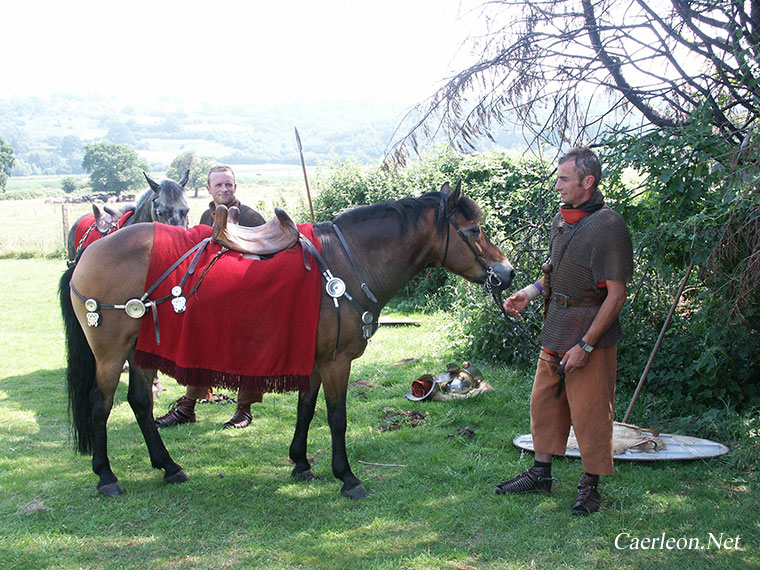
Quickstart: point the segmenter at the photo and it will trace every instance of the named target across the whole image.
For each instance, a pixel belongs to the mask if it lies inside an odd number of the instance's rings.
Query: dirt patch
[[[382,432],[395,430],[404,427],[415,427],[427,419],[427,414],[416,410],[397,410],[392,407],[384,407],[383,414],[380,419],[379,430]]]
[[[34,500],[25,504],[21,506],[17,509],[16,514],[21,514],[26,515],[38,512],[45,512],[53,510],[46,506],[42,502],[38,500]]]

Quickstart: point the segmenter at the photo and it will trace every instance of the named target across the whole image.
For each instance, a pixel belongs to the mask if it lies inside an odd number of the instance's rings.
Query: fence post
[[[67,249],[67,245],[69,225],[68,206],[67,204],[62,204],[62,216],[63,238],[63,247],[66,252]]]

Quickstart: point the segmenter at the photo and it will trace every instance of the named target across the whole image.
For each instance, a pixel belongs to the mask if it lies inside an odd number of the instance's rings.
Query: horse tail
[[[93,444],[92,408],[90,396],[95,383],[95,359],[82,328],[76,317],[71,300],[70,289],[70,283],[76,265],[72,265],[61,277],[59,285],[59,296],[65,330],[67,357],[67,369],[66,376],[68,388],[69,412],[69,417],[75,450],[82,454],[91,454]]]

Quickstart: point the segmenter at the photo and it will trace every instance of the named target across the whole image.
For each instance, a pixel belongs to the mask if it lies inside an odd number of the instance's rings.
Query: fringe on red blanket
[[[134,357],[134,363],[138,368],[157,370],[174,378],[182,385],[206,387],[221,387],[233,390],[244,388],[248,391],[255,392],[279,392],[296,391],[310,393],[310,377],[302,375],[258,376],[236,375],[214,370],[191,368],[183,368],[172,361],[157,355],[137,350]]]

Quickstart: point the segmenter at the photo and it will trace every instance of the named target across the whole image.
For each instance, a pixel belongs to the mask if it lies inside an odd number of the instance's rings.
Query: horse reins
[[[478,231],[482,231],[478,225],[462,229],[453,218],[458,208],[456,208],[446,216],[449,223],[456,231],[474,255],[477,262],[486,270],[487,276],[483,286],[498,306],[505,318],[510,318],[503,306],[502,295],[502,287],[503,281],[493,269],[493,267],[487,264],[481,254],[470,241],[465,232],[473,227],[478,227]],[[444,266],[448,254],[450,230],[447,230],[446,244],[443,259],[440,266]]]

